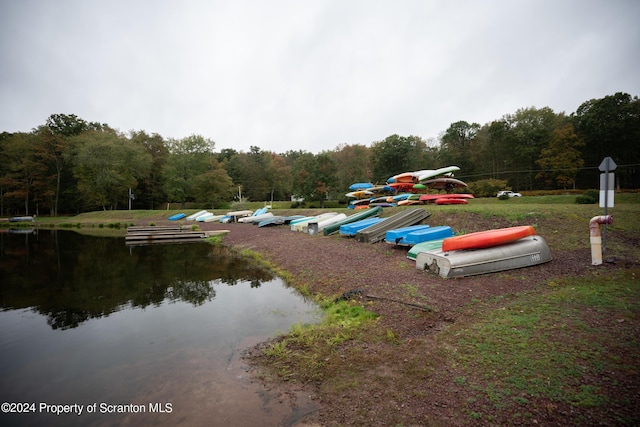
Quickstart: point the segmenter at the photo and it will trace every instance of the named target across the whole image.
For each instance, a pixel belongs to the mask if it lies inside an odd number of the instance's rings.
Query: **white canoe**
[[[225,215],[230,219],[226,222],[237,222],[239,218],[241,218],[249,216],[253,214],[253,211],[249,210],[242,210],[240,211],[235,211],[229,212]]]
[[[205,222],[206,219],[214,216],[214,214],[210,212],[207,212],[203,214],[196,217],[195,221],[200,222]]]
[[[244,217],[239,219],[238,222],[247,223],[259,222],[260,221],[274,216],[273,213],[269,212],[267,213],[261,214],[253,216]]]
[[[221,220],[226,215],[213,215],[213,216],[205,218],[204,221],[205,222],[217,222]]]
[[[188,221],[195,221],[198,216],[208,213],[208,211],[206,210],[202,210],[186,217],[185,219]]]
[[[347,218],[347,214],[342,213],[328,218],[318,222],[313,222],[313,221],[308,224],[308,230],[309,234],[317,234],[323,232],[324,228],[330,225],[334,224]]]
[[[291,230],[301,232],[307,232],[309,223],[314,222],[319,222],[334,216],[338,215],[337,212],[329,212],[312,217],[301,221],[291,225]]]

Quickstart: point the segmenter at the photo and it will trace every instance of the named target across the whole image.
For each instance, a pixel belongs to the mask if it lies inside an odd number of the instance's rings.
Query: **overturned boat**
[[[513,242],[487,248],[477,249],[467,249],[448,251],[440,251],[419,252],[416,257],[416,268],[437,274],[444,278],[464,277],[532,266],[552,261],[552,257],[546,241],[539,235],[528,236]]]

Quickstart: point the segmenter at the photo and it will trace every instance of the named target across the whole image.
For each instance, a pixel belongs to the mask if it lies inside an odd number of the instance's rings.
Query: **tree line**
[[[87,121],[72,114],[54,114],[31,132],[0,133],[0,215],[35,214],[70,214],[99,209],[124,209],[130,204],[135,209],[156,209],[167,203],[197,202],[211,207],[234,200],[287,200],[294,196],[310,201],[343,198],[350,184],[357,182],[384,183],[389,177],[402,172],[455,165],[461,168],[456,177],[470,183],[495,180],[516,191],[599,187],[598,166],[604,157],[612,157],[617,164],[616,185],[620,188],[640,189],[640,99],[624,92],[586,101],[573,114],[557,113],[550,108],[524,108],[483,125],[461,121],[455,122],[434,141],[427,141],[418,136],[392,135],[368,145],[342,144],[316,154],[300,150],[277,153],[251,146],[248,153],[227,148],[216,152],[214,141],[197,134],[176,140],[141,131],[120,132],[106,124]]]

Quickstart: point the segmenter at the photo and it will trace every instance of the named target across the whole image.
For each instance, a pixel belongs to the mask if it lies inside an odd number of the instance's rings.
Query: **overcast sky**
[[[122,131],[141,130],[168,138],[182,138],[196,133],[216,142],[216,152],[226,147],[247,152],[252,145],[268,151],[306,150],[314,153],[334,149],[340,144],[370,144],[394,134],[436,138],[452,123],[461,120],[483,124],[525,107],[547,108],[571,114],[586,100],[622,92],[640,96],[640,0],[226,0],[74,0],[0,0],[0,132],[28,131],[44,123],[52,113],[74,114],[86,120],[104,123]]]

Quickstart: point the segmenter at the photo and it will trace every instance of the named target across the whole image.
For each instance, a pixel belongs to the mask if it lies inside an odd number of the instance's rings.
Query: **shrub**
[[[592,198],[596,201],[600,200],[599,199],[599,191],[594,189],[589,189],[591,190],[587,190],[584,195],[588,196]]]
[[[598,190],[591,189],[584,192],[586,193],[577,197],[576,198],[575,203],[578,204],[594,204],[598,202],[599,198],[599,194]]]
[[[585,195],[581,195],[576,197],[575,202],[577,204],[595,204],[597,200],[592,198],[592,197]]]
[[[511,189],[507,187],[507,181],[503,180],[491,179],[486,179],[469,183],[468,187],[471,191],[475,197],[492,197],[496,195],[498,191]]]

